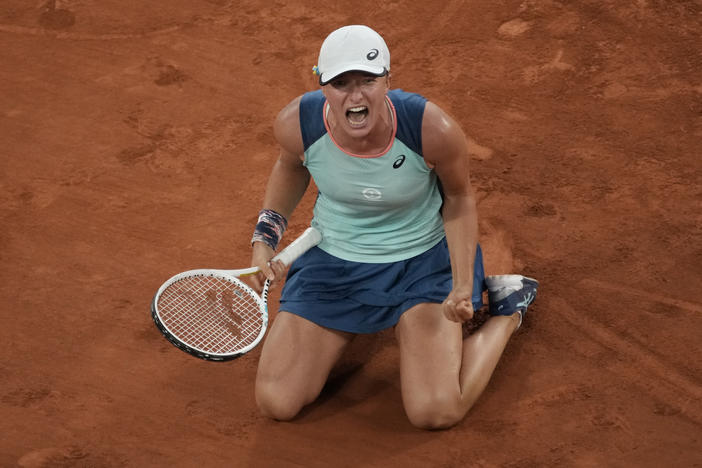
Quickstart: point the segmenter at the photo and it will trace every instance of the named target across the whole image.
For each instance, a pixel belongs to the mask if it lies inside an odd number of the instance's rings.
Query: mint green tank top
[[[393,113],[394,130],[392,143],[384,153],[374,156],[354,156],[340,149],[333,140],[325,124],[326,100],[320,91],[305,94],[300,105],[300,120],[305,147],[304,162],[320,192],[315,203],[312,224],[324,236],[319,248],[332,255],[348,261],[371,263],[393,262],[410,258],[425,252],[445,237],[441,213],[442,199],[436,174],[426,164],[421,154],[421,124],[426,99],[418,95],[397,90],[388,92],[388,102]]]

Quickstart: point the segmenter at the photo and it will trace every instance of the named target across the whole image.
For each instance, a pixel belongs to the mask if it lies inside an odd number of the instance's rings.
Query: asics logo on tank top
[[[362,192],[363,197],[368,200],[371,201],[377,201],[381,199],[382,197],[382,193],[378,190],[374,188],[365,188]]]
[[[371,50],[366,56],[366,58],[370,61],[371,61],[377,58],[379,54],[379,53],[378,49],[371,49]]]
[[[406,157],[404,154],[397,157],[393,164],[393,168],[396,169],[397,169],[402,166],[405,161]]]

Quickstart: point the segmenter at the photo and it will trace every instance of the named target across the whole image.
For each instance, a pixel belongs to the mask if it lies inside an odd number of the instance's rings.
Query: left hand
[[[447,319],[456,322],[462,323],[473,318],[474,312],[472,302],[472,289],[464,288],[458,288],[452,290],[442,304],[442,311]]]

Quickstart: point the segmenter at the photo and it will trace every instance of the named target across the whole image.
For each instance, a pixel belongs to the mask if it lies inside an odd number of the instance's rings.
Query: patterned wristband
[[[258,242],[262,242],[268,245],[275,251],[287,227],[287,221],[284,216],[270,209],[264,209],[259,212],[258,221],[252,238],[251,243]]]

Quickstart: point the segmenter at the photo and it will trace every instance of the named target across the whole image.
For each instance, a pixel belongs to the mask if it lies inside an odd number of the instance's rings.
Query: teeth
[[[366,106],[360,106],[358,107],[350,108],[349,111],[352,112],[361,112],[367,109]]]

